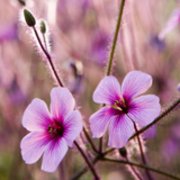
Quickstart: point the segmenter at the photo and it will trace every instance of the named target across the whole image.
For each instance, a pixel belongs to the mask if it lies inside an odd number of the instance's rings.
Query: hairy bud
[[[45,34],[46,32],[46,25],[44,21],[42,20],[40,23],[40,30],[42,34]]]
[[[127,151],[125,147],[122,148],[121,149],[120,147],[119,152],[121,156],[126,158],[127,156]]]
[[[35,26],[36,22],[35,18],[34,17],[31,12],[26,9],[24,9],[24,14],[25,20],[28,26],[32,27]]]

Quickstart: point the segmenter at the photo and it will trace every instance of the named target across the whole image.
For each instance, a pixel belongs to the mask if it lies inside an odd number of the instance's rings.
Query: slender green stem
[[[97,173],[92,163],[91,163],[86,155],[79,145],[75,140],[74,143],[81,154],[88,166],[94,176],[94,180],[100,180],[100,178],[99,178]]]
[[[48,61],[55,77],[59,85],[62,87],[64,86],[60,78],[59,77],[54,65],[52,61],[51,55],[49,54],[42,43],[38,33],[35,27],[32,27],[38,42],[40,46]]]
[[[137,179],[142,180],[143,180],[141,176],[134,166],[130,164],[129,165],[132,171],[135,175],[137,178]],[[126,157],[126,161],[129,161],[128,157]]]
[[[83,167],[82,169],[71,178],[71,180],[77,180],[78,179],[89,170],[88,169],[87,167]],[[93,166],[94,165],[100,160],[97,158],[95,158],[92,162]]]
[[[137,139],[139,147],[141,158],[144,165],[147,165],[147,161],[143,150],[143,145],[140,138],[140,135],[135,136],[137,137]],[[126,114],[128,117],[132,122],[134,126],[134,129],[137,134],[138,130],[138,129],[136,124],[134,120],[127,114]],[[149,180],[153,180],[153,179],[149,171],[147,170],[149,169],[145,169],[145,172]]]
[[[114,162],[114,163],[127,164],[138,167],[138,168],[147,169],[150,171],[154,172],[158,174],[160,174],[166,177],[173,179],[180,180],[180,177],[178,177],[174,175],[168,173],[154,168],[144,165],[133,162],[121,160],[112,159],[108,158],[104,158],[101,160],[105,161]]]
[[[42,33],[44,44],[46,51],[48,51],[47,42],[46,43],[46,38],[44,33]]]
[[[147,165],[147,161],[144,153],[143,148],[140,137],[138,136],[140,135],[137,135],[137,139],[140,151],[142,161],[144,165]],[[149,180],[152,180],[153,179],[148,169],[145,169],[146,174]],[[138,130],[135,122],[132,120],[134,126],[135,132],[138,132]]]
[[[85,127],[83,127],[83,131],[87,139],[90,144],[92,149],[93,149],[94,152],[98,153],[98,151],[95,146],[93,142],[92,141],[92,140],[87,131]]]
[[[103,153],[104,156],[114,151],[115,149],[116,148],[111,148],[107,150]]]
[[[99,153],[102,153],[103,149],[103,137],[101,137],[99,141]]]
[[[148,125],[141,129],[132,136],[128,139],[130,140],[134,138],[134,137],[140,134],[141,134],[152,126],[158,122],[173,110],[178,106],[180,102],[180,98],[179,98],[173,103],[171,104],[173,105],[171,105],[163,112],[156,118],[155,119],[155,120]]]
[[[94,163],[94,165],[99,161],[105,156],[115,150],[116,149],[112,148],[108,150],[101,154],[100,153],[96,156],[92,162],[93,165]],[[71,178],[71,180],[77,180],[79,178],[88,171],[88,168],[87,167],[83,167],[80,171]]]
[[[107,66],[106,75],[110,75],[112,67],[113,59],[116,46],[118,37],[118,35],[121,23],[123,13],[125,2],[125,0],[122,0],[120,4],[118,18],[116,26],[114,35],[112,43],[112,45],[110,53],[108,62]]]

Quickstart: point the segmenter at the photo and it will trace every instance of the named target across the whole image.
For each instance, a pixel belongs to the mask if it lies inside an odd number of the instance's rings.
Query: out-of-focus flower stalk
[[[140,180],[143,180],[140,174],[137,170],[133,165],[129,164],[130,165],[127,165],[129,169],[133,176]],[[128,152],[127,154],[127,149],[124,147],[119,149],[119,154],[127,161],[129,161]]]
[[[139,147],[142,160],[142,161],[144,165],[147,165],[147,161],[143,150],[143,144],[142,143],[139,135],[137,135],[137,139]],[[148,169],[145,169],[146,174],[148,179],[151,180],[153,180],[153,178],[150,173]],[[128,116],[132,121],[134,126],[135,131],[137,134],[138,130],[137,126],[133,119]]]

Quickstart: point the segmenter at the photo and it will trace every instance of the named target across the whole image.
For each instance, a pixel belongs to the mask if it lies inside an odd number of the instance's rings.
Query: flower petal
[[[114,103],[115,100],[119,99],[120,89],[120,85],[117,79],[113,76],[106,76],[106,77],[102,79],[95,90],[93,94],[93,100],[97,103],[106,104],[110,104]]]
[[[50,115],[47,107],[44,101],[41,100],[37,98],[35,98],[29,105],[26,109],[23,116],[22,123],[25,128],[30,131],[40,131],[44,130],[44,126],[45,128],[49,122],[50,118]]]
[[[121,91],[124,97],[129,98],[133,98],[131,97],[137,96],[143,93],[147,90],[149,89],[152,84],[152,77],[148,74],[144,73],[140,71],[132,71],[127,74],[122,83],[122,86]]]
[[[67,143],[71,148],[73,144],[74,139],[75,140],[82,130],[83,125],[82,124],[82,117],[79,111],[77,110],[75,111],[74,111],[68,115],[64,121],[65,130],[65,134],[64,132],[63,136],[65,139]]]
[[[129,112],[128,114],[141,128],[149,124],[150,123],[160,114],[161,108],[158,97],[154,95],[146,95],[134,99],[132,103],[132,107]]]
[[[90,127],[92,134],[93,137],[96,138],[102,137],[105,133],[109,124],[110,120],[114,114],[113,113],[111,109],[112,108],[104,107],[102,108],[90,116],[90,120],[89,118],[90,123]]]
[[[22,139],[20,145],[22,157],[24,161],[28,164],[31,164],[39,160],[39,159],[44,151],[46,143],[46,135],[41,132],[31,132]]]
[[[41,169],[47,172],[54,172],[57,168],[59,164],[62,160],[67,152],[68,149],[66,141],[65,142],[64,138],[61,138],[57,141],[52,141],[48,143],[50,144],[48,144],[43,156],[43,159]]]
[[[109,140],[108,145],[114,148],[121,148],[125,146],[128,141],[129,138],[133,135],[135,131],[134,132],[134,127],[132,121],[125,115],[120,115],[122,116],[117,116],[111,120],[109,127]]]
[[[67,88],[57,87],[58,88],[53,88],[51,91],[51,106],[50,104],[51,113],[57,118],[66,116],[67,114],[73,110],[75,106],[75,102],[73,97],[69,90]]]

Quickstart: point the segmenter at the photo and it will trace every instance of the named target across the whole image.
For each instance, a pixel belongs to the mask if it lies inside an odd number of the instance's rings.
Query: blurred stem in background
[[[147,162],[146,156],[145,156],[143,148],[143,143],[142,145],[141,139],[139,135],[135,136],[137,137],[138,144],[140,152],[141,157],[143,164],[147,166],[148,163]],[[145,169],[145,174],[146,172],[147,177],[149,180],[153,180],[153,179],[148,169]],[[136,123],[133,121],[135,120],[133,120],[128,116],[132,121],[134,126],[135,131],[137,134],[138,130]]]

